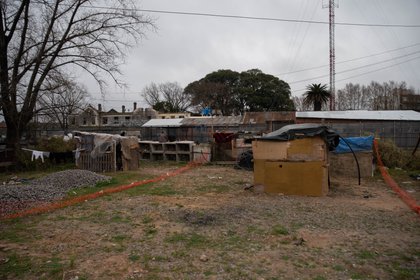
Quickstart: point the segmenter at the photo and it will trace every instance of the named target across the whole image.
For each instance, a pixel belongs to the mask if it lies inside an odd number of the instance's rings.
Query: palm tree
[[[328,88],[326,84],[323,85],[319,84],[312,84],[307,86],[307,90],[304,94],[304,99],[303,101],[306,106],[312,105],[312,103],[314,107],[314,111],[321,111],[322,105],[326,103],[330,99],[331,95],[330,91],[326,89]]]

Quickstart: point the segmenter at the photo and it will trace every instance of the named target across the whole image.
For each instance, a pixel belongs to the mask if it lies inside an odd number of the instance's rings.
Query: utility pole
[[[335,109],[335,7],[338,7],[338,0],[329,0],[328,6],[324,5],[323,6],[324,8],[328,7],[329,9],[329,48],[330,78],[330,92],[331,94],[329,110],[334,111]]]

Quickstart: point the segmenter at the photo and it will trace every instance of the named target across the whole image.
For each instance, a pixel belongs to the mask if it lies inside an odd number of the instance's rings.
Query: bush
[[[66,168],[73,167],[74,163],[69,161],[63,161],[63,163],[67,163],[67,165],[63,165],[61,162],[57,166],[57,162],[53,162],[48,158],[44,158],[44,163],[39,160],[32,161],[32,154],[29,152],[20,150],[16,153],[17,163],[15,167],[16,171],[32,171],[36,170],[39,171],[43,170],[56,169],[60,170],[61,167],[68,166]],[[59,153],[72,151],[76,149],[76,142],[73,140],[68,141],[64,141],[62,137],[52,137],[48,139],[43,139],[34,147],[29,149]]]
[[[35,149],[44,151],[55,152],[67,152],[72,151],[76,149],[76,143],[73,139],[69,141],[64,141],[62,137],[52,137],[48,139],[42,139],[39,143],[35,148]]]
[[[420,170],[420,158],[418,154],[412,156],[410,151],[404,150],[397,147],[393,141],[389,140],[384,140],[382,141],[378,141],[378,146],[381,157],[384,165],[389,168],[399,168],[411,170]]]

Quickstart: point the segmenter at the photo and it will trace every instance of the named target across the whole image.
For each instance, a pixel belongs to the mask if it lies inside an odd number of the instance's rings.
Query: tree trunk
[[[320,102],[316,102],[315,100],[314,105],[314,111],[321,111],[322,107],[322,103]]]

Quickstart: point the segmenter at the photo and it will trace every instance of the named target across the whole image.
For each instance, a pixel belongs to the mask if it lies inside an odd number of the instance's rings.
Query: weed
[[[119,215],[115,215],[111,217],[111,222],[118,223],[129,223],[131,222],[131,218],[127,217],[123,217]]]
[[[23,243],[33,239],[37,237],[36,233],[32,227],[22,223],[21,220],[14,220],[16,221],[4,222],[9,224],[11,226],[6,229],[2,229],[0,232],[0,240],[7,240],[11,242],[18,243]]]
[[[215,274],[211,271],[207,270],[203,272],[204,276],[209,276]]]
[[[276,225],[272,227],[272,234],[277,235],[288,235],[289,233],[288,229],[281,225]]]
[[[247,232],[250,233],[252,233],[260,235],[264,234],[264,230],[254,225],[249,225],[247,228]]]
[[[354,280],[359,279],[363,279],[366,277],[364,275],[357,273],[355,273],[351,275],[351,279],[356,279]]]
[[[195,233],[187,233],[189,234],[181,233],[175,233],[165,239],[166,242],[171,243],[181,243],[185,244],[186,247],[203,247],[207,245],[209,245],[210,241],[208,238],[202,235]]]
[[[364,250],[362,250],[358,255],[359,258],[365,260],[370,259],[374,259],[376,255],[375,253],[370,251]]]
[[[149,238],[154,236],[157,232],[157,228],[156,230],[155,225],[151,224],[153,225],[148,225],[144,230],[144,232]]]
[[[130,189],[125,192],[130,196],[149,195],[164,196],[178,195],[180,192],[177,191],[171,188],[172,187],[167,185],[161,186],[156,186],[156,184],[152,183],[151,184],[143,185]]]
[[[112,237],[112,239],[114,242],[121,243],[127,239],[128,239],[128,236],[126,235],[116,235]]]
[[[333,268],[334,270],[339,271],[344,271],[345,269],[343,266],[339,265],[334,265]]]
[[[27,257],[21,257],[15,254],[12,255],[11,255],[6,258],[7,262],[3,263],[0,267],[0,278],[4,279],[8,279],[11,275],[14,275],[18,277],[32,270],[32,264],[29,258]]]
[[[52,276],[55,276],[62,272],[64,270],[64,266],[59,258],[52,258],[52,259],[46,262],[42,268],[42,270],[46,271],[47,272]]]
[[[186,257],[188,256],[187,252],[183,250],[178,250],[180,251],[175,251],[171,253],[171,257],[172,256],[177,259]]]
[[[229,185],[223,185],[225,184],[220,185],[216,184],[213,184],[209,185],[203,186],[197,189],[200,193],[221,193],[228,192],[229,190]]]
[[[142,222],[144,224],[148,224],[152,222],[153,220],[151,217],[146,215],[146,216],[143,217]]]
[[[134,262],[139,260],[140,258],[140,256],[135,254],[130,254],[128,258],[129,258],[130,261]]]

